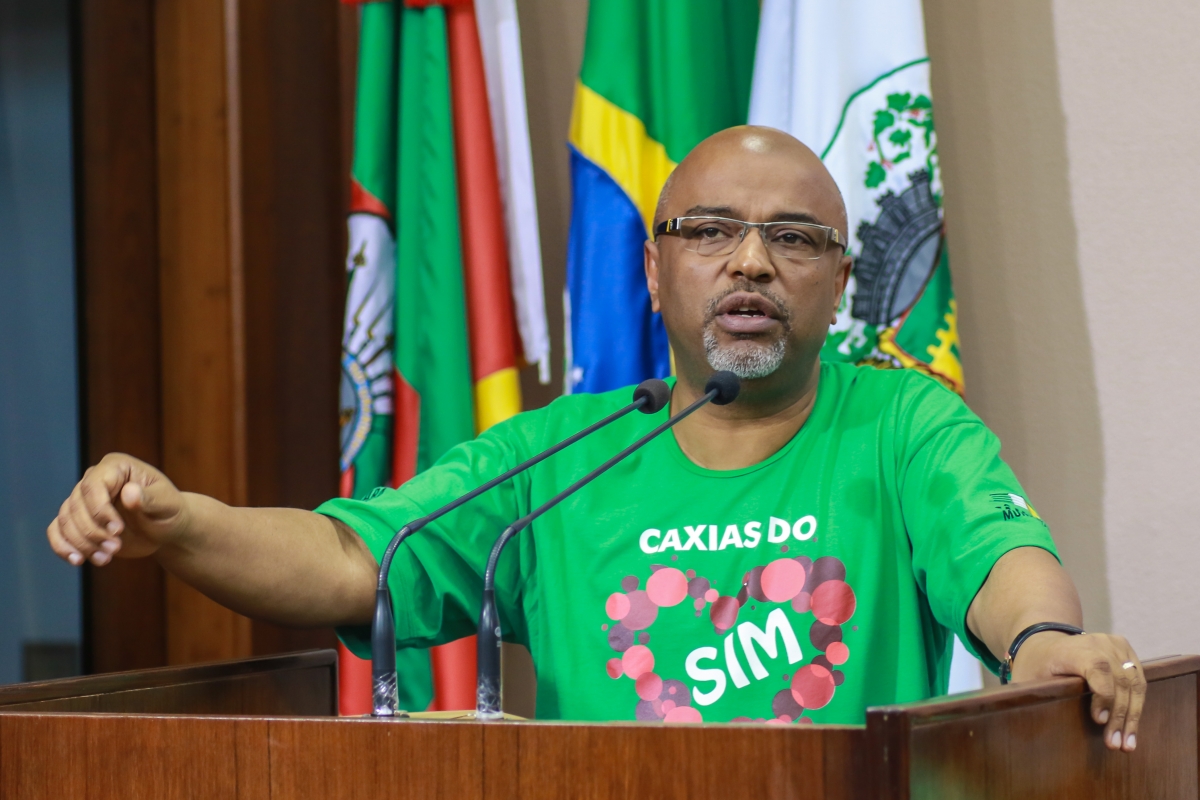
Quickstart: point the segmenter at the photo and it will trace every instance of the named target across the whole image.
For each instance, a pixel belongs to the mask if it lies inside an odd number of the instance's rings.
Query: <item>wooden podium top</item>
[[[453,798],[665,797],[926,798],[1198,798],[1197,693],[1200,655],[1146,661],[1149,691],[1135,754],[1109,753],[1088,716],[1090,698],[1078,678],[1026,684],[917,703],[868,709],[866,726],[524,722],[479,723],[469,720],[383,720],[335,717],[336,658],[331,651],[65,680],[0,689],[0,798],[31,797]]]

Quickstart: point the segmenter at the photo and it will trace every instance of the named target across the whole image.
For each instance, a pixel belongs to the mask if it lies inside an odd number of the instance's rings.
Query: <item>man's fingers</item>
[[[77,549],[68,543],[61,533],[58,519],[54,518],[47,530],[47,537],[52,550],[59,556],[73,565],[78,566],[83,565],[84,559]]]
[[[1120,749],[1124,744],[1123,731],[1130,706],[1133,680],[1132,672],[1122,668],[1123,653],[1111,647],[1105,647],[1106,653],[1097,656],[1093,669],[1106,672],[1111,676],[1114,693],[1111,710],[1111,715],[1105,727],[1103,736],[1105,745],[1111,749]]]
[[[68,501],[64,503],[56,520],[60,534],[67,543],[86,560],[95,552],[96,546],[79,530],[72,514]]]
[[[66,528],[74,531],[85,539],[92,549],[88,556],[95,565],[102,566],[110,561],[113,553],[120,548],[120,541],[99,525],[83,501],[78,486],[68,499],[67,504],[69,508],[69,523]]]
[[[1115,684],[1111,670],[1107,661],[1100,659],[1095,659],[1088,667],[1081,672],[1093,694],[1092,705],[1092,717],[1099,724],[1106,724],[1110,722],[1116,693]]]
[[[108,487],[97,473],[96,468],[88,468],[77,487],[82,501],[94,520],[109,536],[119,534],[124,529],[124,523],[112,502],[113,496]]]
[[[83,498],[81,485],[77,484],[67,500],[69,514],[79,532],[97,547],[112,536],[93,515]]]
[[[1126,642],[1126,663],[1132,663],[1133,667],[1128,670],[1131,677],[1130,698],[1130,704],[1126,717],[1123,732],[1123,746],[1126,751],[1133,751],[1136,746],[1136,733],[1143,708],[1147,689],[1147,685],[1140,661]]]

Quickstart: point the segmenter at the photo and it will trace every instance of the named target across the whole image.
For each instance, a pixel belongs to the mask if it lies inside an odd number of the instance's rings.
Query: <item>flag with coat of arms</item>
[[[958,345],[957,314],[943,224],[943,194],[921,0],[763,0],[748,121],[788,131],[820,155],[844,195],[848,215],[849,253],[855,261],[842,303],[821,354],[823,359],[919,370],[961,394],[965,389]],[[955,636],[950,672],[950,693],[983,688],[978,663]]]
[[[386,486],[396,487],[433,464],[446,450],[522,410],[517,369],[523,364],[537,364],[544,383],[549,377],[549,340],[545,316],[538,231],[515,0],[396,0],[361,3],[343,354],[341,404],[341,495],[362,498]],[[397,654],[400,705],[411,710],[471,708],[474,704],[475,655],[473,637],[426,651],[404,649]],[[339,663],[339,701],[342,714],[361,714],[370,710],[370,665],[342,648]]]

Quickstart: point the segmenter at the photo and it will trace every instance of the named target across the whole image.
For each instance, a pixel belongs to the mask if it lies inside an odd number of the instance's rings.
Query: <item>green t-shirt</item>
[[[766,720],[861,723],[867,706],[917,700],[946,692],[953,633],[995,670],[997,662],[965,629],[966,610],[997,559],[1012,548],[1032,545],[1054,552],[1053,540],[1000,455],[1000,442],[956,395],[916,372],[825,363],[811,417],[788,443],[763,462],[740,470],[712,471],[691,463],[668,432],[537,520],[505,549],[497,573],[497,597],[505,638],[528,646],[537,670],[537,717],[582,720]],[[422,530],[398,550],[390,575],[398,646],[430,646],[471,634],[476,627],[484,563],[500,531],[667,418],[666,409],[654,415],[631,414]],[[367,501],[333,500],[317,509],[357,530],[378,559],[394,531],[629,402],[628,389],[604,394],[565,396],[543,409],[519,415],[448,452],[437,465],[396,490],[383,490]],[[369,653],[367,628],[346,628],[340,636],[360,656]]]

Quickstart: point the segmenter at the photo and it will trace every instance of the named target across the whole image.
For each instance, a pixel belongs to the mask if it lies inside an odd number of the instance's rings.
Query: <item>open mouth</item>
[[[776,304],[766,297],[758,293],[741,291],[730,294],[719,302],[714,310],[714,318],[719,327],[731,334],[740,335],[751,335],[770,332],[777,329],[781,322],[782,315]]]

